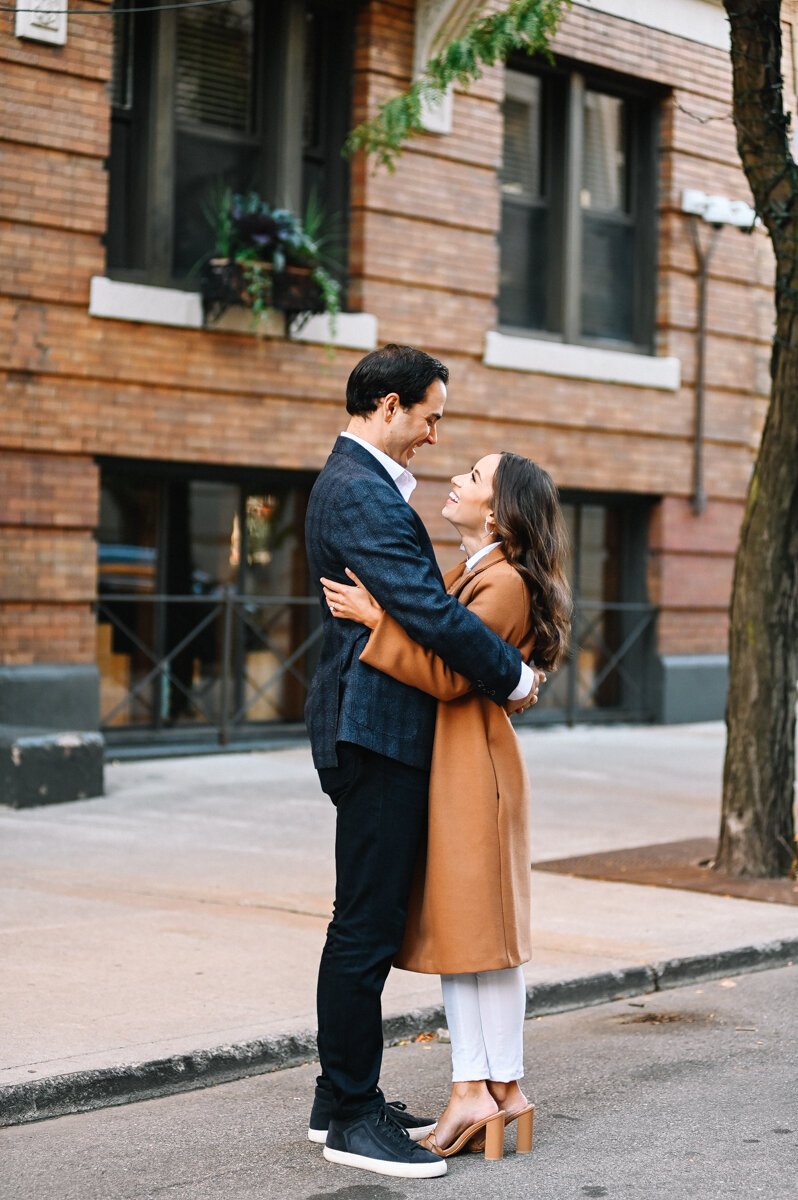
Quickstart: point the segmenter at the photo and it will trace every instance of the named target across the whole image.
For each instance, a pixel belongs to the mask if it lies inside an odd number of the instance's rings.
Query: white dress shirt
[[[354,441],[372,454],[390,475],[404,499],[408,502],[418,482],[411,472],[392,459],[382,451],[358,436],[344,430],[340,435]],[[526,663],[522,663],[521,674],[518,685],[508,698],[512,701],[525,698],[532,689],[534,678],[532,670]],[[483,548],[469,558],[466,563],[466,569],[470,571],[480,559],[496,546],[501,544],[497,541]]]
[[[465,565],[466,571],[471,571],[479,561],[495,548],[501,545],[501,541],[497,540],[483,547],[468,558]]]

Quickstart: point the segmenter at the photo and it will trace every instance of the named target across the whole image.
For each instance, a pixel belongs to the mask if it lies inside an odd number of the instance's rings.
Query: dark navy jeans
[[[317,1084],[321,1092],[332,1093],[333,1118],[347,1122],[384,1103],[378,1086],[383,1048],[381,997],[386,978],[403,938],[410,890],[419,846],[426,827],[429,773],[350,743],[338,743],[339,766],[319,770],[320,784],[337,808],[335,906],[320,964],[317,996],[319,1053],[322,1071]]]

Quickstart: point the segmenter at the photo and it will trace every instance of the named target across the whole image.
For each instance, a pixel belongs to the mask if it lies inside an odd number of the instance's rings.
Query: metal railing
[[[322,631],[318,602],[315,597],[253,597],[225,589],[214,595],[115,594],[102,597],[96,604],[97,620],[109,622],[138,664],[136,678],[101,714],[101,727],[107,733],[136,731],[152,739],[165,730],[201,728],[224,746],[248,729],[271,724],[299,722]],[[571,650],[566,662],[542,691],[540,703],[529,714],[530,723],[653,719],[652,674],[657,608],[648,604],[580,601],[575,608]],[[253,678],[250,657],[253,652],[267,655],[274,665],[264,678]],[[277,715],[265,719],[252,712],[267,697]],[[148,606],[149,620],[132,622],[130,606]],[[293,689],[293,699],[286,706],[281,697],[288,687]],[[178,637],[172,615],[182,609]],[[136,708],[139,719],[120,720]],[[197,678],[196,663],[205,665]],[[146,624],[148,637],[140,631]]]
[[[577,601],[573,613],[571,647],[566,661],[548,685],[543,687],[539,705],[530,713],[532,723],[562,721],[569,724],[611,720],[651,720],[654,716],[652,666],[654,658],[657,608],[647,603]],[[590,671],[585,668],[585,656],[590,660]],[[613,625],[612,636],[607,630]]]
[[[220,745],[226,745],[234,733],[249,723],[252,710],[271,693],[270,704],[279,709],[281,691],[290,680],[299,692],[295,703],[272,720],[299,721],[311,671],[307,658],[322,636],[319,606],[316,597],[241,595],[228,588],[211,595],[177,595],[132,593],[103,595],[95,604],[98,621],[107,622],[137,668],[135,679],[101,714],[100,725],[104,731],[135,728],[156,733],[179,723],[215,732]],[[250,659],[252,651],[267,655],[275,664],[264,680],[252,678]],[[140,719],[124,721],[136,708]],[[197,663],[203,667],[197,678]]]

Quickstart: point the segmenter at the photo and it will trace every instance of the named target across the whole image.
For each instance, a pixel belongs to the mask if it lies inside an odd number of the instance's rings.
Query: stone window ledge
[[[680,359],[673,357],[658,357],[628,352],[565,344],[550,340],[504,334],[496,331],[486,333],[485,351],[483,361],[487,366],[558,377],[565,377],[651,388],[668,391],[677,391],[680,385]]]
[[[94,317],[198,329],[206,328],[210,331],[254,333],[251,314],[245,310],[231,309],[209,327],[204,325],[201,297],[197,294],[176,289],[118,281],[96,276],[91,278],[89,312]],[[377,346],[377,318],[369,313],[342,313],[337,316],[335,334],[330,333],[328,317],[320,314],[312,316],[299,331],[291,331],[282,313],[272,313],[257,332],[269,337],[287,337],[292,341],[329,345],[345,348],[372,350]]]

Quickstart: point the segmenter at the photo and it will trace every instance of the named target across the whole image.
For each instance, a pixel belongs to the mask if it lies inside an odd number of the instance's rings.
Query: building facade
[[[513,449],[546,465],[561,489],[572,536],[571,575],[578,603],[573,660],[550,685],[534,719],[710,719],[723,715],[728,601],[744,496],[767,403],[773,267],[766,236],[685,213],[685,195],[747,200],[731,116],[728,26],[716,0],[575,0],[555,37],[553,62],[515,58],[427,116],[430,131],[411,140],[393,173],[339,155],[345,132],[412,79],[414,69],[479,6],[459,0],[235,0],[219,6],[136,14],[97,0],[68,16],[0,14],[0,722],[56,730],[101,728],[112,742],[249,738],[299,722],[320,624],[302,550],[302,517],[308,491],[344,421],[343,390],[348,372],[366,350],[393,340],[420,345],[450,365],[450,399],[438,446],[419,455],[416,503],[447,567],[459,551],[439,513],[450,476],[490,449]],[[333,336],[321,315],[301,326],[277,312],[257,334],[245,309],[210,322],[202,313],[198,266],[211,248],[208,212],[228,185],[300,210],[314,194],[337,219],[346,284],[344,309]],[[706,320],[700,329],[697,240],[708,262]]]

